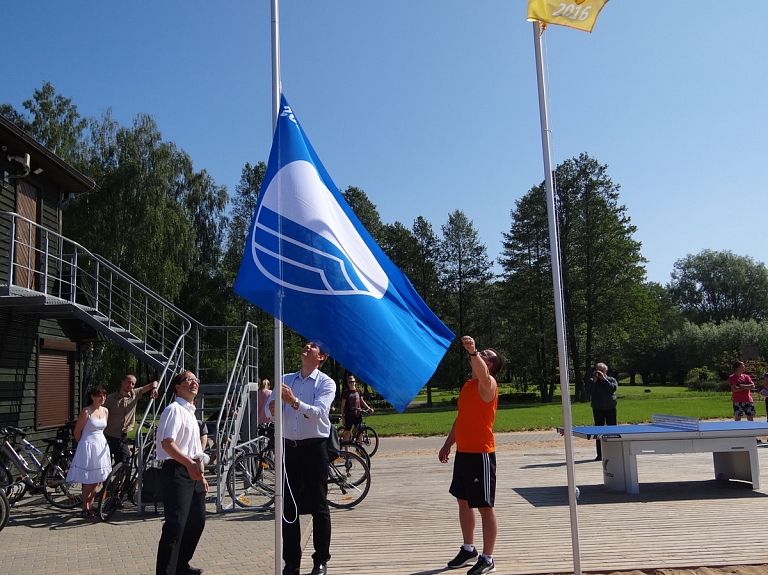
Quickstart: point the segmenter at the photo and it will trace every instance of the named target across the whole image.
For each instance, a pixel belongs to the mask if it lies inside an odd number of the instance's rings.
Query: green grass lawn
[[[657,413],[710,419],[731,418],[732,412],[730,393],[704,392],[692,392],[683,387],[659,386],[621,386],[618,391],[618,423],[638,423],[650,421],[652,414]],[[434,407],[429,409],[421,406],[409,408],[402,414],[393,413],[377,414],[367,417],[366,421],[382,436],[403,435],[429,436],[434,435],[448,435],[456,415],[456,406],[450,403],[451,397],[456,397],[458,392],[448,393],[433,394]],[[534,403],[508,404],[500,403],[494,427],[497,432],[533,430],[550,430],[562,425],[563,419],[562,408],[559,394],[555,403],[548,404]],[[573,425],[589,425],[593,423],[591,408],[588,403],[575,403],[571,405]],[[763,420],[766,416],[762,401],[756,399],[757,419]],[[426,395],[419,395],[416,401],[426,401]]]

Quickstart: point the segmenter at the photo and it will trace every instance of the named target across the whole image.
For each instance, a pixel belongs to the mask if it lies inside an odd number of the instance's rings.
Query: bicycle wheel
[[[362,458],[351,452],[341,452],[337,459],[329,463],[328,476],[328,505],[337,508],[350,508],[360,503],[366,496],[370,488],[371,477],[369,469]]]
[[[100,519],[105,521],[112,516],[122,503],[123,489],[127,479],[127,471],[122,463],[118,463],[112,470],[103,487],[96,498],[97,500],[98,512]]]
[[[340,441],[340,446],[341,450],[350,451],[354,453],[363,459],[370,470],[371,465],[370,458],[368,453],[362,445],[356,441],[348,440],[346,441]]]
[[[273,461],[264,454],[248,454],[244,456],[237,458],[228,471],[226,481],[228,492],[237,506],[252,508],[259,510],[266,510],[274,503],[275,481],[275,467]]]
[[[0,464],[0,490],[2,490],[6,496],[9,505],[12,506],[26,494],[27,487],[22,480],[14,481],[6,461],[4,459]]]
[[[12,483],[7,487],[3,489],[8,499],[10,505],[12,506],[22,498],[27,491],[27,487],[25,483],[21,480]]]
[[[49,503],[58,508],[67,509],[79,508],[82,503],[82,485],[79,483],[67,482],[66,477],[72,459],[72,455],[65,455],[50,463],[44,470],[42,477],[42,484],[45,497]]]
[[[13,483],[13,478],[11,473],[9,467],[7,460],[3,457],[0,461],[0,489],[5,490]]]
[[[362,430],[360,441],[368,453],[370,457],[374,456],[378,448],[379,438],[375,429],[366,425],[365,425]]]
[[[0,489],[0,532],[5,527],[8,521],[10,510],[10,504],[5,494],[4,489]]]

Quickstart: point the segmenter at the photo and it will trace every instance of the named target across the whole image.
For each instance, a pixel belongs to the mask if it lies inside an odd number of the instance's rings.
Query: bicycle
[[[96,495],[96,502],[99,516],[101,520],[106,521],[127,501],[137,504],[137,495],[139,460],[139,453],[134,439],[128,439],[131,455],[128,460],[115,465],[105,481],[102,490]],[[146,434],[147,441],[144,445],[144,455],[142,461],[147,462],[154,443],[154,431],[150,426],[150,432]]]
[[[259,440],[252,454],[241,449],[227,473],[227,489],[235,504],[241,507],[248,507],[260,511],[268,511],[275,502],[274,424],[259,426]],[[341,450],[336,458],[328,463],[328,506],[347,509],[355,506],[364,499],[371,487],[371,474],[366,451],[357,442],[341,441]],[[355,450],[345,452],[345,448]],[[360,451],[366,455],[357,455]]]
[[[274,445],[273,427],[272,434],[267,436],[259,443],[256,452],[250,453],[241,450],[228,472],[226,482],[229,494],[238,506],[252,508],[259,511],[266,511],[273,506],[275,486]],[[370,469],[364,458],[351,451],[342,450],[336,458],[328,464],[328,505],[337,508],[350,508],[360,503],[367,495],[371,483]],[[354,442],[342,442],[342,447],[347,443],[349,447],[360,448]]]
[[[365,462],[369,469],[371,465],[370,456],[363,444],[354,439],[348,440],[340,440],[340,448],[345,451],[349,451],[351,450],[365,461]],[[341,422],[341,416],[330,416],[330,423],[337,425]],[[341,437],[342,430],[341,426],[338,432]]]
[[[67,442],[61,437],[43,439],[49,445],[44,453],[25,439],[27,430],[8,426],[0,429],[0,433],[3,437],[3,442],[0,448],[0,486],[7,497],[9,505],[15,504],[28,491],[32,494],[42,493],[50,504],[61,509],[71,509],[79,507],[82,502],[82,487],[80,483],[67,482],[66,476],[74,455],[74,450],[65,447]],[[15,481],[9,469],[14,466],[20,473],[19,478]],[[20,437],[20,452],[17,452],[14,443]],[[31,457],[32,467],[25,458],[24,453]]]
[[[238,449],[233,463],[227,473],[226,482],[228,492],[235,504],[241,507],[253,508],[258,511],[266,511],[271,507],[274,501],[275,481],[274,448],[274,424],[259,424],[258,437],[252,452],[242,449]]]
[[[364,415],[371,413],[367,410],[361,410],[361,422],[353,426],[350,432],[350,437],[355,441],[362,445],[369,457],[373,457],[377,451],[379,442],[379,436],[375,429],[365,423]],[[343,429],[339,429],[340,436],[343,432]]]
[[[341,451],[336,459],[329,462],[328,475],[328,505],[337,508],[352,508],[361,502],[369,492],[371,480],[370,469],[363,458],[350,451]]]
[[[0,532],[5,527],[8,521],[9,514],[10,510],[10,504],[5,493],[4,489],[0,488]]]

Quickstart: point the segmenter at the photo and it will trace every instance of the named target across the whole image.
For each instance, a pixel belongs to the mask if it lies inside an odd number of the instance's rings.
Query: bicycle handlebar
[[[0,429],[0,434],[3,435],[12,437],[21,436],[22,438],[26,436],[26,432],[28,428],[18,428],[11,426],[7,426]]]

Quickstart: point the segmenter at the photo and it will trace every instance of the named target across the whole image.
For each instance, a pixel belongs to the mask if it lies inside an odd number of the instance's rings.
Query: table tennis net
[[[652,414],[652,424],[672,428],[679,430],[694,431],[699,431],[699,426],[700,422],[697,418],[660,414]]]

